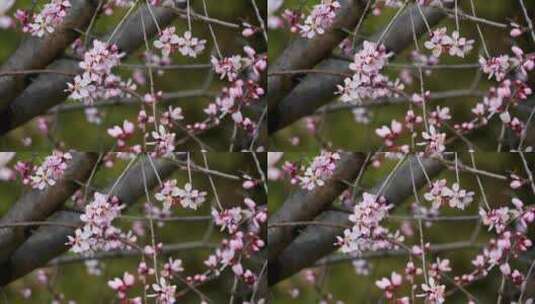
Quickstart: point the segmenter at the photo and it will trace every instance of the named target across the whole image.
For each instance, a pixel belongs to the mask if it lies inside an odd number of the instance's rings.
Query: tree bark
[[[271,286],[307,267],[313,265],[316,261],[339,248],[334,245],[336,241],[336,236],[342,235],[344,228],[339,228],[321,225],[311,225],[306,227],[282,253],[273,259],[269,259],[269,274],[268,283]],[[410,157],[399,169],[394,175],[388,185],[384,188],[383,195],[389,203],[398,206],[413,194],[413,188],[411,176],[411,166],[414,177],[415,184],[417,188],[424,186],[427,182],[423,171],[415,157]],[[325,211],[318,216],[314,221],[318,221],[329,224],[346,225],[350,225],[349,214],[341,211]],[[443,167],[441,161],[430,159],[420,159],[427,174],[430,178],[439,174]],[[381,189],[384,180],[375,186],[370,192],[376,193]]]
[[[276,105],[270,105],[269,109],[268,124],[269,134],[272,134],[284,128],[303,117],[313,114],[319,108],[333,99],[338,85],[343,83],[344,77],[330,74],[317,73],[306,75],[298,85]],[[421,15],[416,6],[412,5],[395,20],[389,31],[383,38],[383,43],[388,50],[397,54],[399,53],[414,43],[411,19],[414,21],[414,30],[417,36],[427,33],[427,28]],[[314,69],[318,70],[336,72],[343,74],[352,72],[348,67],[350,62],[339,59],[325,59],[317,65]],[[437,8],[422,7],[422,10],[430,26],[434,26],[440,22],[445,16],[442,10]],[[370,40],[377,41],[385,29],[376,33]]]
[[[54,32],[46,35],[41,38],[27,35],[17,49],[0,68],[1,71],[12,71],[19,70],[40,69],[44,68],[64,52],[64,49],[68,47],[80,34],[73,29],[83,30],[87,27],[96,12],[98,0],[70,0],[71,6],[63,20],[63,22],[54,28]],[[0,76],[0,110],[6,109],[8,105],[28,84],[31,74],[17,75]]]
[[[0,286],[4,286],[38,268],[46,265],[49,261],[67,251],[69,247],[66,243],[68,239],[67,237],[74,234],[75,228],[60,226],[54,226],[50,225],[41,227],[20,246],[13,253],[5,263],[0,266]],[[144,159],[141,163],[136,165],[129,169],[114,188],[113,183],[108,187],[108,191],[112,189],[111,195],[117,196],[124,205],[131,206],[145,195],[145,185],[143,179],[145,174],[147,189],[151,189],[159,184],[159,178],[164,179],[168,177],[178,168],[172,161],[164,160],[153,160],[154,169],[148,160]],[[80,218],[80,213],[71,211],[57,211],[49,217],[48,221],[79,226],[83,224]],[[154,167],[158,171],[158,176],[155,172]]]
[[[89,177],[93,169],[97,164],[97,153],[72,153],[73,157],[70,162],[63,176],[53,186],[49,186],[42,190],[34,189],[24,194],[9,210],[0,220],[0,224],[4,224],[20,222],[40,221],[44,220],[61,207],[67,199],[69,199],[80,186],[76,182],[80,181],[83,182]],[[27,239],[28,227],[19,226],[21,227],[0,228],[0,263],[8,259],[15,249],[18,247]]]
[[[5,134],[11,130],[25,123],[36,116],[43,114],[50,108],[63,102],[69,95],[65,90],[67,89],[67,82],[73,82],[74,76],[63,75],[59,74],[42,74],[35,79],[23,92],[0,113],[0,135]],[[122,52],[129,54],[144,44],[144,40],[143,29],[141,19],[145,20],[144,21],[147,39],[149,39],[158,33],[158,29],[154,21],[156,18],[160,27],[164,27],[171,23],[176,16],[174,12],[164,7],[151,7],[150,11],[144,3],[136,12],[129,16],[121,27],[112,38],[111,42],[116,44]],[[59,59],[50,64],[46,69],[62,71],[78,74],[81,70],[78,66],[79,61],[72,59]],[[102,38],[106,42],[111,33]],[[151,12],[155,15],[153,19]]]
[[[337,12],[335,21],[331,27],[323,34],[310,39],[299,37],[295,38],[269,69],[273,71],[281,71],[311,68],[330,54],[348,34],[342,30],[352,30],[356,25],[364,11],[364,5],[362,0],[343,0],[340,7]],[[268,93],[267,97],[269,107],[274,107],[296,84],[296,75],[273,75],[268,77]]]
[[[349,183],[353,182],[358,175],[365,162],[366,157],[364,153],[345,153],[337,163],[337,167],[334,175],[329,178],[324,185],[311,191],[301,189],[296,191],[285,201],[283,205],[274,215],[269,218],[269,223],[274,224],[283,222],[306,221],[314,218],[325,209],[345,190],[349,187]],[[268,246],[268,258],[272,261],[290,243],[295,233],[296,227],[288,226],[278,226],[269,229]]]

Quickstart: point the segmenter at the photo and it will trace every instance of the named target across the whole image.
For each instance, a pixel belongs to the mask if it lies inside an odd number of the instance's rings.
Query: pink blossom
[[[504,231],[507,224],[511,217],[510,214],[510,209],[507,207],[500,207],[502,208],[488,210],[488,212],[482,208],[480,209],[479,213],[482,219],[483,225],[489,226],[488,231],[495,229],[498,234]]]
[[[394,296],[393,291],[394,293],[394,290],[400,287],[402,283],[402,276],[395,272],[392,272],[390,281],[388,278],[382,278],[381,280],[377,281],[376,280],[376,285],[385,292],[385,297],[388,299],[392,299]]]
[[[426,48],[432,50],[433,56],[440,57],[443,52],[448,52],[452,56],[457,56],[463,58],[467,53],[473,49],[474,40],[468,40],[460,35],[458,31],[454,31],[451,36],[447,36],[447,28],[445,27],[434,30],[431,35],[431,39],[425,42],[424,45]]]
[[[6,17],[7,10],[8,12],[15,3],[15,0],[2,0],[0,3],[0,29],[5,29],[11,27],[15,25],[14,22],[11,17],[7,16]]]
[[[429,114],[428,119],[428,123],[435,126],[440,127],[446,121],[451,119],[450,111],[449,107],[445,107],[441,108],[440,106],[437,106],[435,111],[433,111]]]
[[[336,168],[336,161],[340,159],[340,155],[336,152],[332,152],[324,151],[319,156],[315,157],[309,167],[306,168],[303,176],[298,177],[300,184],[302,188],[310,191],[325,184],[326,179],[330,177],[334,172]]]
[[[170,210],[172,206],[173,206],[177,203],[178,199],[178,194],[179,188],[176,186],[177,182],[174,178],[173,180],[168,180],[163,183],[163,186],[161,190],[155,194],[155,196],[156,200],[161,201],[163,204],[164,210]]]
[[[120,278],[116,278],[112,280],[108,281],[108,283],[109,287],[116,291],[117,291],[118,297],[120,299],[125,299],[126,297],[126,292],[129,288],[133,286],[135,282],[135,279],[133,275],[127,272],[125,272],[122,279]]]
[[[168,57],[171,54],[172,50],[176,49],[178,45],[180,39],[175,33],[176,30],[174,26],[164,28],[161,32],[158,39],[154,41],[153,45],[162,51],[162,56]]]
[[[183,190],[179,188],[176,193],[180,201],[180,204],[185,208],[189,208],[195,210],[205,201],[206,192],[193,189],[191,183],[186,183]]]
[[[373,251],[381,249],[389,249],[393,247],[391,243],[388,239],[394,239],[403,240],[396,234],[391,234],[387,228],[381,226],[380,222],[388,215],[388,210],[393,207],[387,204],[385,199],[381,197],[379,199],[376,195],[364,192],[361,201],[354,206],[353,214],[349,215],[349,219],[354,225],[352,228],[344,230],[344,237],[337,236],[337,244],[341,246],[341,251],[345,253],[350,253],[359,254],[366,251]]]
[[[161,272],[162,277],[171,278],[176,274],[184,271],[183,265],[182,264],[182,260],[178,259],[174,259],[171,257],[169,257],[168,262],[165,263]]]
[[[23,22],[23,32],[29,32],[33,36],[42,37],[46,34],[50,34],[54,32],[54,27],[58,26],[63,20],[67,13],[67,9],[71,7],[70,1],[64,0],[52,0],[51,2],[46,4],[40,12],[36,14],[34,14],[31,22],[28,21],[29,17],[23,15],[25,14],[21,12],[17,12],[17,18]]]
[[[118,126],[115,126],[107,131],[110,136],[116,139],[117,139],[119,148],[120,147],[124,147],[125,145],[125,141],[133,135],[135,127],[133,123],[129,122],[128,120],[124,120],[123,125],[122,127]]]
[[[175,294],[176,290],[176,286],[174,285],[170,285],[167,280],[163,277],[160,277],[160,281],[156,284],[152,284],[152,289],[154,290],[155,294],[149,296],[155,297],[158,301],[158,303],[165,304],[172,304],[176,302]]]
[[[65,90],[71,93],[70,98],[82,101],[87,104],[92,104],[97,98],[109,98],[119,96],[127,96],[120,87],[129,90],[135,90],[136,86],[129,81],[125,82],[118,76],[112,74],[111,70],[120,63],[120,58],[124,57],[124,53],[120,53],[117,46],[108,44],[95,39],[91,49],[84,53],[84,60],[79,63],[79,67],[83,69],[83,73],[74,77],[74,83],[67,83],[68,88]]]
[[[483,72],[489,75],[487,79],[491,79],[494,75],[497,81],[503,80],[508,71],[510,64],[509,62],[510,60],[509,56],[505,55],[502,55],[497,57],[492,57],[486,60],[484,57],[480,57],[479,62],[482,68]]]
[[[214,222],[217,226],[221,226],[221,231],[227,230],[231,234],[237,232],[238,226],[242,219],[242,209],[239,207],[234,207],[229,209],[225,209],[220,212],[213,208],[211,213],[214,220]]]
[[[175,149],[175,133],[169,132],[163,125],[159,125],[158,132],[154,131],[153,130],[151,134],[154,141],[149,143],[150,144],[155,145],[155,151],[156,155],[164,156],[172,153]]]
[[[344,78],[344,85],[337,86],[341,101],[346,102],[368,98],[375,99],[394,95],[397,96],[396,91],[403,90],[404,85],[400,83],[398,79],[393,82],[386,76],[380,73],[386,64],[389,57],[393,54],[387,53],[384,45],[378,45],[374,42],[364,41],[362,50],[355,54],[353,62],[349,64],[349,69],[354,71],[353,77]]]
[[[394,141],[400,136],[402,129],[402,124],[396,120],[392,120],[390,129],[388,126],[383,126],[380,128],[376,129],[376,133],[379,137],[383,138],[387,147],[391,147],[394,145]]]
[[[431,304],[440,304],[445,302],[445,285],[438,285],[438,283],[431,277],[430,276],[428,283],[421,284],[421,287],[424,292],[424,294],[417,295],[420,297],[425,297],[427,302]]]
[[[7,164],[12,160],[15,155],[15,152],[0,152],[0,181],[4,181],[13,180],[17,177],[15,171],[8,167]]]
[[[283,3],[283,0],[268,0],[267,6],[267,10],[268,16],[267,24],[269,28],[274,29],[282,27],[282,19],[274,15],[277,10],[279,10]]]
[[[277,169],[276,164],[280,161],[283,156],[284,152],[268,152],[267,156],[268,168],[267,175],[268,179],[274,181],[278,180],[283,177],[282,176],[282,172],[278,167]]]
[[[212,56],[211,61],[212,64],[216,73],[220,74],[220,78],[223,79],[226,77],[229,81],[233,81],[237,79],[239,73],[244,66],[243,58],[239,55],[235,55],[231,57],[227,57],[220,59],[216,59],[218,58]]]
[[[84,213],[79,217],[85,225],[80,228],[76,229],[74,236],[68,236],[68,245],[72,246],[70,250],[75,253],[86,254],[91,254],[100,250],[107,251],[117,249],[125,249],[130,247],[124,244],[130,243],[136,242],[136,237],[130,232],[124,233],[118,228],[112,225],[112,222],[121,214],[121,210],[126,206],[120,204],[117,198],[113,197],[97,192],[95,192],[93,201],[86,206]]]
[[[428,201],[432,202],[433,206],[433,208],[438,209],[444,204],[447,199],[447,195],[445,195],[445,192],[449,191],[449,190],[446,185],[447,182],[446,179],[440,179],[442,180],[437,180],[433,182],[430,191],[424,194],[424,198]]]
[[[321,3],[314,6],[310,14],[305,19],[303,24],[298,26],[300,31],[301,36],[309,39],[313,38],[317,35],[324,34],[327,29],[332,25],[336,16],[336,12],[341,6],[339,2],[335,0],[322,0]]]
[[[449,206],[453,208],[457,208],[463,210],[473,201],[474,192],[461,189],[458,183],[454,183],[451,189],[447,188],[442,191],[444,195],[449,198]]]
[[[445,144],[446,134],[438,132],[433,125],[429,125],[429,132],[422,132],[422,138],[427,141],[417,145],[424,145],[426,149],[425,149],[427,153],[433,154],[438,153],[445,151]]]
[[[31,186],[35,189],[43,190],[48,186],[52,186],[56,184],[57,180],[62,176],[64,172],[67,168],[67,163],[72,157],[70,153],[65,153],[58,151],[54,151],[53,154],[45,158],[44,162],[38,167],[35,170],[33,174],[29,177]]]
[[[178,38],[177,45],[179,51],[182,55],[191,57],[196,58],[198,54],[200,54],[205,48],[206,40],[193,37],[190,31],[186,31],[183,36]]]

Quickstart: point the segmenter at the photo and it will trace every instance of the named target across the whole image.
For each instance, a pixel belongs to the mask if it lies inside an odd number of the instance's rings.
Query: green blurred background
[[[54,291],[65,294],[65,299],[74,300],[79,304],[90,304],[119,303],[114,292],[107,285],[108,280],[122,275],[124,271],[136,274],[139,257],[124,258],[104,260],[103,272],[101,276],[93,276],[86,273],[86,266],[82,263],[69,264],[46,269],[51,275]],[[211,226],[209,220],[184,222],[168,222],[162,227],[156,229],[157,240],[167,245],[202,240],[207,231],[212,231],[208,239],[210,243],[218,243],[225,235],[219,232],[219,228]],[[36,283],[35,272],[8,285],[0,295],[0,303],[33,303],[37,304],[50,303],[52,299],[46,288]],[[259,177],[257,167],[250,153],[208,153],[207,157],[210,169],[239,176],[247,174],[255,178]],[[222,205],[226,208],[243,205],[243,198],[249,197],[259,204],[267,204],[267,199],[261,187],[246,191],[241,187],[241,182],[213,175],[213,179]],[[192,216],[209,215],[214,199],[208,177],[204,174],[192,171],[194,188],[208,192],[207,199],[197,211],[175,208],[172,216]],[[180,251],[170,254],[175,258],[183,259],[184,276],[200,273],[206,270],[203,262],[215,249],[199,249]],[[221,277],[198,288],[216,303],[227,303],[234,278],[226,270]],[[4,214],[22,193],[29,190],[18,181],[13,182],[0,182],[0,216]],[[120,161],[112,169],[101,167],[96,173],[92,187],[103,190],[115,181],[130,161]],[[40,153],[20,152],[11,163],[21,160],[33,160],[39,163],[48,154]],[[122,213],[124,215],[141,215],[146,199],[140,198],[138,202]],[[188,171],[179,169],[170,178],[177,178],[177,185],[181,186],[188,181]],[[200,303],[199,297],[190,292],[177,303]],[[131,229],[132,220],[118,219],[113,223],[125,230]],[[150,244],[150,229],[145,225],[145,237],[138,237],[138,244],[143,245]],[[22,288],[31,288],[33,293],[29,300],[23,300],[19,293]],[[203,161],[201,154],[192,152],[191,159],[196,164],[202,167]],[[132,297],[143,295],[139,284],[127,294]],[[261,165],[265,167],[265,155],[257,154]],[[184,288],[183,284],[177,283],[177,291]],[[160,203],[153,199],[153,205],[162,207]],[[167,257],[160,256],[160,262],[167,261]]]

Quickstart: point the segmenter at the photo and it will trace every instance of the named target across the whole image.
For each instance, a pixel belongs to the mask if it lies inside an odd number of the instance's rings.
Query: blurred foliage
[[[352,111],[348,110],[316,115],[324,120],[320,124],[320,136],[324,142],[332,142],[333,147],[348,150],[364,151],[375,150],[382,145],[382,140],[375,133],[375,129],[383,125],[389,125],[392,119],[402,121],[408,108],[408,104],[374,107],[370,109],[371,119],[369,125],[355,122]],[[321,144],[317,138],[309,134],[305,126],[305,117],[273,135],[270,142],[271,151],[307,151],[321,149]],[[475,79],[479,77],[476,69],[433,69],[431,76],[424,77],[425,89],[434,92],[469,89]],[[524,17],[517,1],[493,0],[474,0],[477,16],[490,20],[508,24],[513,21],[525,26]],[[437,105],[450,107],[452,119],[449,124],[465,121],[472,117],[471,110],[481,98],[473,96],[452,98],[430,102],[428,109],[434,109]],[[474,22],[460,19],[460,35],[475,40],[474,48],[465,59],[448,56],[441,56],[439,64],[478,63],[479,54],[483,52],[479,36]],[[483,24],[481,28],[490,54],[495,56],[509,52],[513,41],[509,36],[509,30],[490,26]],[[469,136],[470,140],[482,151],[495,151],[502,123],[494,119],[491,125]],[[360,29],[360,35],[364,40],[383,28],[398,10],[386,8],[380,16],[368,15]],[[269,59],[273,62],[293,38],[295,34],[288,34],[288,30],[270,30]],[[306,13],[318,0],[287,0],[280,12],[287,8],[297,9],[303,6]],[[535,51],[529,34],[525,34],[515,40],[527,53]],[[413,43],[409,48],[394,57],[391,63],[410,63],[410,52],[415,48]],[[406,86],[405,92],[420,92],[420,84],[416,68],[410,71],[414,78],[413,84]],[[445,19],[434,28],[447,26],[449,33],[455,29],[455,17]],[[396,78],[401,69],[388,67],[383,71],[392,78]],[[486,81],[484,74],[478,89],[484,91],[496,82]],[[524,0],[531,16],[535,15],[535,0]],[[459,1],[459,7],[465,12],[471,12],[470,1]],[[451,151],[465,148],[464,144],[459,142],[447,149]],[[417,40],[421,50],[428,35],[423,35]],[[300,143],[295,146],[289,144],[293,137],[300,137]],[[397,142],[404,143],[409,141],[408,134]],[[535,79],[532,75],[530,83],[533,87]],[[521,117],[526,121],[528,115],[524,113]],[[424,54],[430,55],[430,51],[425,49]]]
[[[87,122],[83,110],[71,111],[48,116],[55,141],[63,141],[67,147],[82,150],[109,150],[116,141],[105,132],[109,128],[118,124],[122,125],[123,120],[137,121],[138,106],[127,105],[104,108],[102,124],[96,125]],[[202,89],[205,83],[208,84],[207,92],[215,94],[226,84],[213,75],[210,68],[192,69],[165,70],[162,76],[155,76],[155,91],[174,92]],[[259,25],[250,0],[207,0],[208,15],[213,18],[241,25],[242,22]],[[245,39],[241,34],[241,29],[233,29],[215,24],[213,26],[218,44],[223,55],[243,54],[243,46],[252,45],[259,52],[266,52],[266,46],[262,36],[258,35],[250,39]],[[49,149],[53,144],[37,130],[35,119],[25,125],[0,138],[0,146],[9,149],[26,149],[21,142],[26,136],[33,139],[32,150]],[[207,118],[203,110],[215,98],[202,96],[167,100],[162,103],[162,110],[166,111],[169,105],[182,107],[184,116],[183,124],[193,123]],[[182,56],[178,52],[172,56],[172,64],[180,65],[187,64],[208,64],[215,51],[215,46],[206,22],[192,19],[192,34],[207,41],[205,51],[195,59]],[[216,150],[227,150],[233,129],[233,124],[227,119],[225,123],[205,133],[201,137],[204,142]],[[5,61],[26,35],[18,29],[0,30],[0,64]],[[124,9],[116,9],[112,16],[100,15],[90,35],[100,37],[112,31],[127,11]],[[145,49],[143,44],[137,51],[122,60],[122,63],[139,64]],[[177,17],[169,26],[176,26],[176,34],[180,35],[189,28],[186,18]],[[114,71],[124,79],[132,78],[133,69],[124,67],[117,67]],[[18,9],[30,9],[32,0],[19,0],[9,13],[13,13]],[[203,11],[202,1],[191,0],[192,10],[202,15]],[[176,149],[183,151],[199,148],[197,143],[191,141]],[[266,14],[267,0],[256,0],[262,15]],[[138,92],[143,94],[150,91],[148,76],[146,73],[147,84],[138,86]],[[177,140],[186,136],[184,132],[177,132]],[[35,7],[39,8],[46,3],[40,0]],[[65,104],[79,104],[79,101],[70,100]],[[129,142],[140,142],[140,137]],[[156,48],[155,54],[162,55]],[[152,38],[149,43],[152,47]]]
[[[319,287],[305,282],[304,271],[278,283],[273,289],[274,297],[273,303],[279,304],[294,303],[320,303],[320,294],[333,293],[334,299],[353,304],[384,303],[383,293],[374,283],[383,277],[390,277],[391,272],[403,273],[408,259],[404,257],[385,257],[370,259],[369,262],[371,267],[369,276],[357,275],[350,262],[334,264],[327,267],[309,268],[321,274]],[[474,221],[457,221],[455,222],[435,222],[429,227],[424,228],[425,243],[440,244],[468,240],[477,225]],[[513,153],[503,153],[481,152],[474,155],[477,169],[505,175],[513,172],[525,177],[525,171],[520,156]],[[508,187],[509,183],[481,175],[484,192],[491,208],[510,206],[511,198],[518,197],[528,204],[533,202],[533,196],[528,186],[514,192]],[[441,216],[477,215],[483,198],[475,176],[470,173],[459,171],[461,189],[475,192],[474,200],[470,206],[463,211],[447,207],[441,209]],[[471,261],[479,251],[475,249],[463,249],[455,251],[443,252],[433,256],[431,260],[435,261],[437,256],[450,259],[450,264],[453,270],[448,277],[470,272],[473,268]],[[498,270],[494,268],[488,278],[471,285],[467,288],[481,303],[494,303],[501,278]],[[370,166],[363,175],[359,186],[365,191],[381,183],[392,170],[399,160],[385,160],[381,167],[375,168]],[[269,206],[271,215],[277,211],[291,192],[298,191],[299,187],[290,185],[287,179],[270,182]],[[415,200],[413,195],[391,210],[390,215],[411,215],[410,206]],[[286,161],[299,161],[316,156],[312,153],[287,152],[278,163],[279,166]],[[446,178],[449,186],[456,181],[456,173],[454,168],[450,170],[444,170],[434,180]],[[407,237],[405,243],[411,246],[419,244],[418,227],[415,221],[410,223],[416,235],[412,237]],[[445,303],[467,303],[466,296],[461,292],[456,292],[452,297],[448,297]],[[470,156],[466,153],[458,153],[458,162],[472,167]],[[401,221],[388,219],[383,222],[387,228],[398,229]],[[482,243],[488,240],[490,235],[483,228],[476,241]],[[510,267],[519,267],[525,272],[529,268],[530,260],[520,263],[515,263]],[[427,191],[425,186],[419,190],[419,199],[428,208],[431,204],[423,199],[423,193]],[[535,153],[525,155],[531,167],[535,166]],[[295,288],[300,289],[300,296],[293,300],[289,293]],[[403,295],[410,295],[410,290],[403,290]],[[531,239],[535,236],[534,231],[530,231]],[[453,285],[447,283],[448,289]],[[420,261],[414,261],[418,265]]]
[[[103,260],[103,272],[101,276],[93,276],[87,273],[84,263],[77,263],[48,268],[55,292],[64,294],[66,299],[73,300],[80,304],[118,303],[115,292],[108,287],[107,281],[117,277],[122,277],[123,272],[136,273],[140,257],[128,257]],[[207,241],[217,243],[225,236],[209,221],[167,222],[160,227],[155,221],[156,241],[168,245],[203,240],[204,237],[208,237]],[[20,303],[39,304],[52,302],[51,294],[35,280],[35,272],[10,284],[0,294],[0,303],[16,304]],[[251,153],[206,153],[210,170],[241,176],[245,174],[254,177],[259,177],[257,167]],[[217,194],[224,208],[243,205],[243,198],[249,197],[259,204],[267,204],[267,199],[261,187],[246,191],[240,186],[242,182],[212,175],[217,190]],[[193,170],[192,175],[194,188],[208,192],[207,200],[197,211],[181,208],[173,209],[172,216],[191,216],[208,215],[216,200],[207,175]],[[203,261],[212,253],[214,249],[204,248],[174,252],[169,255],[183,260],[184,271],[183,277],[206,271]],[[198,288],[215,303],[222,303],[228,301],[233,279],[226,270],[221,277]],[[129,160],[121,160],[112,168],[99,167],[90,187],[102,191],[114,183],[130,162]],[[21,194],[32,189],[21,186],[20,180],[9,182],[0,182],[0,197],[3,204],[0,204],[0,217],[5,213]],[[48,154],[40,153],[19,152],[11,163],[21,160],[34,160],[38,163]],[[138,202],[122,212],[122,215],[143,215],[143,205],[147,200],[143,196]],[[181,186],[188,181],[187,167],[181,167],[169,179],[177,179],[177,185]],[[177,302],[182,303],[200,303],[199,297],[191,292]],[[150,244],[150,230],[145,221],[145,236],[138,237],[138,244],[143,245]],[[132,220],[116,219],[114,224],[125,229],[131,229]],[[191,153],[191,160],[200,167],[204,167],[203,159],[200,153]],[[20,294],[21,288],[31,288],[33,293],[29,300],[23,300]],[[138,296],[143,294],[140,284],[136,284],[136,288],[128,292],[129,296]],[[262,168],[265,168],[265,154],[257,154]],[[156,207],[162,205],[153,198],[153,190],[150,195],[152,202]],[[182,284],[177,282],[177,292],[186,287]],[[160,255],[160,261],[167,261],[167,256]],[[70,200],[66,205],[73,205]]]

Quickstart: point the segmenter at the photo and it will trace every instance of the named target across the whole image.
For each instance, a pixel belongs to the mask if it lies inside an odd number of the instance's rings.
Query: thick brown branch
[[[337,249],[334,244],[336,241],[336,236],[343,234],[343,228],[331,227],[327,226],[313,225],[305,228],[299,235],[280,255],[269,261],[269,285],[273,285],[306,267],[313,265],[316,261],[329,254]],[[383,196],[392,204],[399,205],[413,194],[412,181],[408,176],[411,176],[411,165],[414,175],[414,179],[416,187],[421,187],[427,183],[424,172],[420,166],[417,159],[413,156],[406,161],[393,176],[389,183],[383,188]],[[339,211],[325,211],[318,216],[314,221],[323,222],[327,224],[346,225],[351,225],[347,213]],[[425,171],[430,178],[437,175],[443,168],[441,162],[431,159],[420,159]],[[380,182],[369,192],[376,193],[383,187],[383,182]]]
[[[72,153],[73,157],[68,166],[63,176],[57,181],[55,185],[47,187],[43,190],[35,189],[28,192],[19,199],[0,220],[0,225],[21,222],[41,221],[44,220],[60,208],[67,199],[79,188],[79,184],[75,181],[85,181],[90,175],[97,161],[97,153]],[[0,263],[8,259],[12,252],[26,240],[28,231],[27,226],[15,226],[17,227],[3,228],[0,229]]]
[[[343,83],[344,77],[317,73],[308,75],[283,99],[275,105],[270,103],[268,125],[270,134],[278,131],[305,116],[313,114],[316,110],[334,98],[334,94],[337,89],[337,85]],[[415,35],[419,36],[427,32],[427,28],[421,15],[417,7],[413,6],[409,8],[395,20],[390,30],[383,38],[383,42],[387,49],[392,52],[398,54],[413,43],[413,35],[411,17],[414,22]],[[315,70],[336,71],[340,73],[350,73],[347,61],[339,59],[325,59],[314,68]],[[441,9],[427,7],[422,9],[428,23],[432,26],[436,25],[445,15]],[[378,40],[384,30],[377,32],[370,40],[374,41]]]
[[[337,17],[331,28],[327,29],[325,33],[310,39],[300,37],[296,38],[290,44],[269,68],[270,71],[280,71],[304,69],[309,69],[328,56],[348,34],[345,30],[354,28],[361,17],[364,10],[364,4],[359,0],[345,0],[340,2],[342,6],[337,12]],[[275,107],[282,98],[296,85],[295,78],[296,75],[270,75],[268,79],[268,96],[267,98],[269,107]]]
[[[48,109],[62,102],[67,98],[68,94],[65,90],[67,87],[67,82],[72,82],[74,77],[67,75],[48,74],[38,76],[4,111],[0,112],[0,134],[4,134],[37,116],[46,113]],[[145,4],[139,7],[136,12],[130,15],[114,35],[111,42],[117,44],[121,51],[128,54],[134,51],[144,43],[143,29],[141,19],[144,20],[146,35],[150,38],[156,34],[158,30],[150,11]],[[78,61],[70,59],[61,59],[55,61],[46,68],[48,70],[56,70],[76,74],[80,73],[80,69],[78,66]],[[176,15],[169,9],[161,7],[151,7],[151,10],[160,27],[164,27],[172,21]],[[109,35],[103,38],[106,42]]]
[[[358,175],[365,161],[366,157],[363,153],[345,153],[337,163],[337,168],[333,176],[328,179],[325,184],[310,191],[301,189],[296,191],[285,201],[283,205],[269,220],[269,224],[275,224],[287,222],[304,221],[311,220],[329,206],[349,185]],[[273,226],[269,228],[268,247],[269,252],[268,256],[270,260],[274,259],[291,241],[294,235],[296,226]]]
[[[41,227],[10,256],[8,261],[0,266],[0,286],[6,285],[18,278],[23,276],[37,268],[45,265],[52,259],[64,253],[69,247],[65,244],[69,235],[73,235],[75,228],[60,226],[47,225]],[[158,176],[163,179],[171,175],[178,166],[169,161],[163,160],[153,160],[154,168],[147,159],[144,158],[141,163],[131,167],[113,188],[112,184],[108,189],[113,189],[111,194],[117,196],[122,202],[128,206],[134,204],[139,198],[144,196],[145,192],[143,177],[143,171],[145,172],[147,187],[152,188],[159,184]],[[58,211],[48,218],[47,221],[64,223],[79,226],[82,224],[79,213],[70,211]],[[154,172],[156,167],[158,175]]]
[[[89,23],[95,13],[98,1],[94,0],[72,0],[69,10],[62,23],[55,28],[53,33],[40,37],[27,36],[22,42],[17,49],[0,68],[0,70],[20,70],[41,69],[45,67],[58,57],[78,36],[78,32],[72,29],[84,29]],[[28,85],[27,80],[27,75],[17,74],[17,75],[0,76],[0,110],[5,109],[10,102]]]

